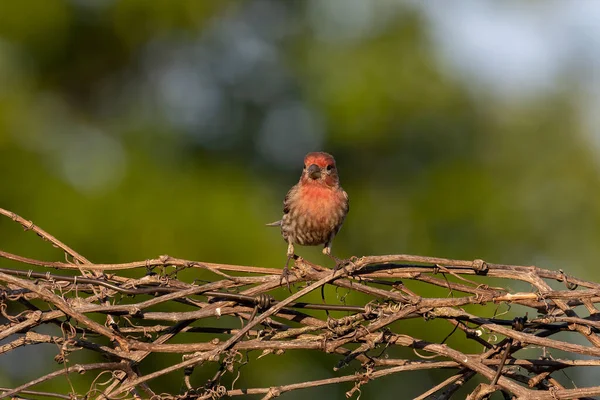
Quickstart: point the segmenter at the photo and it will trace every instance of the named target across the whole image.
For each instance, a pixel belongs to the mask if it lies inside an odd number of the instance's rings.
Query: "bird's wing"
[[[340,188],[342,191],[343,196],[345,200],[345,210],[347,214],[350,210],[349,197],[347,193],[347,192]]]
[[[287,193],[284,199],[283,204],[283,213],[285,214],[289,213],[290,209],[290,207],[289,203],[291,198],[297,189],[297,186],[293,186]],[[265,225],[267,226],[274,227],[281,226],[283,220],[279,220]]]
[[[294,196],[298,189],[298,185],[294,185],[287,193],[284,199],[283,204],[283,213],[285,214],[289,213],[290,209],[290,203],[292,199],[293,195]]]

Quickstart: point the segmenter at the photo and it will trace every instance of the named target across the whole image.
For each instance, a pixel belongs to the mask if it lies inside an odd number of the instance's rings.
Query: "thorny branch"
[[[65,261],[42,261],[0,250],[0,259],[15,261],[19,267],[0,269],[0,357],[28,345],[51,344],[57,347],[59,368],[13,388],[0,388],[0,398],[15,396],[116,399],[138,397],[158,399],[207,399],[254,394],[269,400],[286,392],[326,385],[348,385],[347,397],[360,396],[361,387],[378,378],[407,371],[445,369],[456,372],[415,398],[448,399],[462,387],[471,387],[470,399],[482,399],[497,391],[518,399],[582,399],[600,395],[600,386],[566,387],[553,375],[571,368],[600,368],[600,320],[596,304],[600,302],[600,284],[542,268],[409,255],[368,256],[350,259],[345,267],[335,272],[298,257],[290,281],[296,287],[293,294],[281,295],[280,269],[190,261],[167,256],[123,264],[95,264],[33,223],[9,211],[0,208],[0,215],[7,216],[65,253]],[[338,359],[332,369],[341,375],[318,380],[250,388],[237,384],[241,366],[256,361],[246,356],[252,350],[270,358],[297,351],[333,353]],[[53,393],[35,389],[38,384],[67,378],[74,373],[96,373],[91,386],[66,393]],[[328,284],[342,291],[362,294],[363,304],[348,305],[338,299],[317,304],[304,301],[306,294]],[[393,322],[419,318],[425,326],[435,320],[447,321],[448,332],[425,330],[417,336],[404,334]],[[494,309],[530,310],[512,319],[503,313],[489,317],[465,311],[464,305],[489,305]],[[179,353],[183,359],[167,366],[139,368],[150,354]],[[179,370],[183,377],[168,393],[156,394],[154,379]],[[175,279],[177,271],[194,268],[213,278],[200,285]],[[208,363],[218,363],[219,371],[207,384],[198,384],[191,378]],[[71,363],[69,358],[74,351],[102,356],[107,362]],[[395,347],[413,349],[415,358],[394,358],[389,351]],[[457,348],[446,343],[447,337],[464,332],[466,340]],[[530,292],[512,292],[508,286],[518,281],[531,285]],[[531,348],[539,357],[518,357],[515,352]],[[226,328],[215,319],[231,315]],[[563,289],[552,289],[551,281],[562,282]],[[563,352],[560,359],[548,355],[555,350]],[[97,323],[99,314],[106,316],[106,324]],[[481,282],[492,282],[504,282],[498,288]],[[574,309],[583,305],[586,317]],[[40,326],[54,326],[53,334]],[[477,376],[481,377],[478,385],[470,381]],[[440,298],[426,295],[445,292]],[[581,344],[577,336],[583,337],[588,344]]]

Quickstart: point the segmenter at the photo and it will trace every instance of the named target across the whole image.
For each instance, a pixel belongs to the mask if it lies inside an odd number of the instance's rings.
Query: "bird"
[[[335,271],[345,262],[331,254],[332,241],[340,230],[349,211],[349,200],[348,195],[340,185],[335,159],[332,155],[324,152],[309,152],[304,158],[304,167],[298,183],[287,192],[283,202],[283,216],[280,220],[266,225],[273,227],[280,227],[283,239],[288,243],[286,264],[282,274],[282,279],[285,278],[289,289],[289,271],[288,266],[291,259],[295,257],[294,244],[310,246],[324,245],[322,252],[336,262]]]

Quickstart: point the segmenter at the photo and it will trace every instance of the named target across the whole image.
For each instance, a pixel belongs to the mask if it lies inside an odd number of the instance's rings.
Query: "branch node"
[[[472,267],[478,275],[486,275],[489,269],[488,265],[484,260],[480,259],[474,259],[472,263]]]
[[[277,387],[271,387],[267,393],[263,398],[263,400],[268,400],[273,398],[278,397],[281,395],[281,390]]]
[[[512,329],[520,332],[524,330],[527,322],[528,316],[527,312],[524,317],[515,317],[512,322]]]

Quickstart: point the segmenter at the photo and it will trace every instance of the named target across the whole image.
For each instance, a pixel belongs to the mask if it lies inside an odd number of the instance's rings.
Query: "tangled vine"
[[[361,387],[378,378],[408,371],[442,369],[454,370],[454,374],[415,398],[449,399],[477,375],[481,381],[469,394],[467,399],[483,399],[498,391],[506,398],[529,399],[584,399],[600,395],[600,387],[564,387],[554,374],[575,367],[600,367],[600,323],[596,306],[600,299],[600,284],[539,267],[495,264],[479,260],[470,261],[408,255],[368,256],[350,259],[345,267],[334,272],[298,257],[289,282],[298,290],[277,301],[271,293],[284,285],[279,269],[197,262],[167,256],[123,264],[95,264],[33,223],[3,208],[0,214],[24,226],[65,253],[66,261],[41,261],[0,250],[0,258],[14,261],[21,268],[0,268],[0,341],[0,356],[22,347],[48,343],[56,345],[58,369],[13,388],[0,388],[1,398],[90,398],[213,399],[225,396],[261,395],[268,400],[286,392],[326,385],[348,385],[347,397],[360,396]],[[339,361],[331,367],[341,374],[337,377],[269,387],[235,387],[240,365],[253,362],[245,354],[258,350],[263,356],[298,351],[324,352],[337,355]],[[393,322],[416,318],[446,321],[452,333],[463,331],[466,340],[475,342],[482,352],[470,353],[451,347],[442,336],[439,341],[429,341],[403,333],[392,327]],[[360,305],[302,302],[304,296],[327,285],[362,294],[370,300]],[[36,384],[66,378],[76,373],[96,374],[86,393],[52,393],[35,390]],[[517,305],[530,311],[515,318],[485,317],[466,312],[465,305]],[[152,353],[180,353],[180,362],[142,374],[140,363]],[[177,393],[155,393],[152,380],[173,372],[180,372],[181,386]],[[177,280],[177,272],[191,268],[209,271],[214,279],[201,285]],[[193,385],[193,372],[210,362],[220,366],[214,377],[201,386]],[[421,287],[443,288],[446,297],[426,297],[409,288],[409,282],[421,282]],[[72,363],[68,360],[74,352],[91,352],[102,356],[104,362]],[[387,351],[398,346],[415,350],[414,358],[393,358]],[[241,321],[230,327],[215,326],[214,321],[225,315],[237,317]],[[544,353],[534,358],[520,358],[514,353],[530,347]],[[193,311],[154,310],[174,303],[187,305]],[[518,281],[528,284],[532,290],[514,293],[508,286]],[[547,356],[546,350],[562,350],[573,357],[559,359]],[[501,287],[482,283],[490,279],[507,283]],[[563,289],[555,290],[550,285],[551,280],[564,283]],[[582,306],[588,316],[580,316],[574,308]],[[37,328],[53,325],[55,334]],[[576,335],[583,337],[588,344],[577,344]],[[226,386],[223,381],[225,375],[235,378]],[[350,373],[344,372],[351,363],[356,368]],[[97,322],[100,314],[106,322]],[[201,326],[192,325],[203,319]]]

